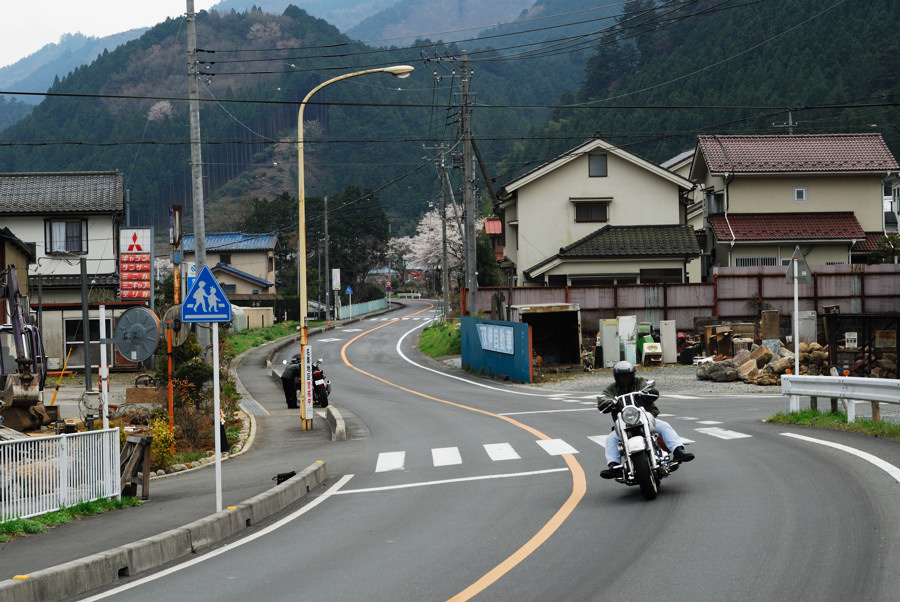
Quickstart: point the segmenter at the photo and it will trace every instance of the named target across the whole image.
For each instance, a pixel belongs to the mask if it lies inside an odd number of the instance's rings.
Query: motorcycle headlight
[[[626,406],[622,411],[621,415],[624,422],[629,426],[633,426],[639,423],[641,414],[640,410],[634,406]]]

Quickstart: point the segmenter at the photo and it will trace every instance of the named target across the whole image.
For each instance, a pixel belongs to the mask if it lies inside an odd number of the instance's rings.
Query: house
[[[53,172],[49,173],[0,173],[0,218],[5,228],[26,244],[35,247],[35,262],[29,266],[29,303],[41,328],[50,369],[60,369],[68,356],[68,368],[85,369],[85,331],[89,333],[91,366],[99,367],[100,347],[99,304],[107,305],[106,333],[111,336],[116,317],[136,302],[119,302],[120,277],[118,268],[119,234],[124,215],[124,187],[122,174],[115,172]],[[113,345],[108,345],[108,356],[112,366],[130,364],[127,360],[114,352]],[[85,330],[83,321],[83,300],[87,302],[90,327]]]
[[[240,232],[211,233],[205,236],[207,264],[229,300],[234,305],[242,308],[247,315],[249,327],[268,326],[274,323],[274,307],[276,300],[283,299],[276,291],[275,253],[279,243],[275,233],[253,234]],[[186,264],[193,264],[195,255],[195,243],[193,233],[182,236],[182,246]]]
[[[518,285],[545,286],[679,282],[688,282],[692,263],[699,262],[700,248],[693,230],[685,221],[693,183],[684,177],[596,137],[508,183],[499,190],[495,211],[502,222],[503,268],[513,275]]]
[[[809,264],[865,263],[888,227],[883,206],[885,184],[898,169],[898,164],[879,133],[856,134],[776,135],[699,135],[690,170],[690,178],[697,183],[698,202],[702,202],[702,211],[695,211],[693,215],[701,215],[708,234],[704,251],[704,266],[707,277],[716,266],[743,267],[788,265],[798,245]]]

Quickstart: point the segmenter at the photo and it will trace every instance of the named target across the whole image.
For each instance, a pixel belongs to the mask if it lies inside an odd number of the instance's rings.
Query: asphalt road
[[[121,600],[197,599],[206,600],[436,600],[477,598],[481,600],[775,600],[896,600],[900,587],[900,518],[897,513],[900,443],[855,435],[765,424],[762,419],[785,407],[783,397],[662,397],[657,405],[698,456],[664,481],[658,499],[647,502],[636,489],[598,478],[604,463],[602,441],[612,422],[596,411],[592,393],[555,393],[535,387],[494,382],[446,371],[414,350],[412,341],[431,316],[427,303],[411,303],[408,309],[325,333],[311,340],[314,357],[322,357],[333,388],[331,401],[349,418],[351,441],[315,441],[315,450],[328,465],[329,484],[291,514],[213,552],[103,594]],[[266,404],[274,413],[280,400],[270,392]],[[287,462],[293,452],[280,448]]]

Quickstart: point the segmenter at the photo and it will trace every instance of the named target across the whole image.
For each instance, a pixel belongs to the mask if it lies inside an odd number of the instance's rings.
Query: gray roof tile
[[[102,214],[124,211],[124,187],[122,174],[115,172],[56,172],[54,173],[10,173],[0,174],[0,214],[48,214],[57,213]]]

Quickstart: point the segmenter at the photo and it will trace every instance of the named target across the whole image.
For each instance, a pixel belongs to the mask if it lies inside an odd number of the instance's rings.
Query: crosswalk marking
[[[576,449],[561,439],[550,439],[548,440],[538,440],[537,442],[548,454],[553,455],[575,454],[579,453]]]
[[[594,436],[589,436],[588,439],[592,441],[605,448],[606,443],[608,435],[596,435]]]
[[[484,444],[484,448],[492,461],[516,460],[521,458],[515,451],[509,443],[496,443],[492,444]]]
[[[434,467],[462,464],[462,459],[458,447],[446,447],[444,448],[436,448],[432,449],[432,456]]]
[[[379,453],[375,469],[376,473],[405,470],[406,452],[401,451]],[[431,455],[433,467],[461,465],[463,461],[459,447],[451,447],[431,448]],[[482,444],[484,449],[491,461],[497,462],[522,459],[519,454],[509,442],[499,443]],[[577,449],[562,439],[535,440],[535,442],[547,455],[556,456],[581,453]],[[752,436],[718,427],[695,428],[697,432],[721,439],[733,439],[748,438]],[[608,434],[587,436],[587,439],[603,449],[606,445]],[[692,439],[682,438],[684,444],[696,443]],[[705,421],[705,423],[717,423],[714,421]]]
[[[399,452],[386,452],[379,454],[376,466],[375,473],[392,471],[403,470],[405,463],[405,458],[406,452],[401,451]]]
[[[719,421],[707,420],[705,421],[700,421],[697,423],[707,425],[723,424]]]
[[[716,427],[712,427],[708,428],[694,429],[698,432],[704,433],[721,439],[729,439],[748,438],[753,436],[745,434]]]

